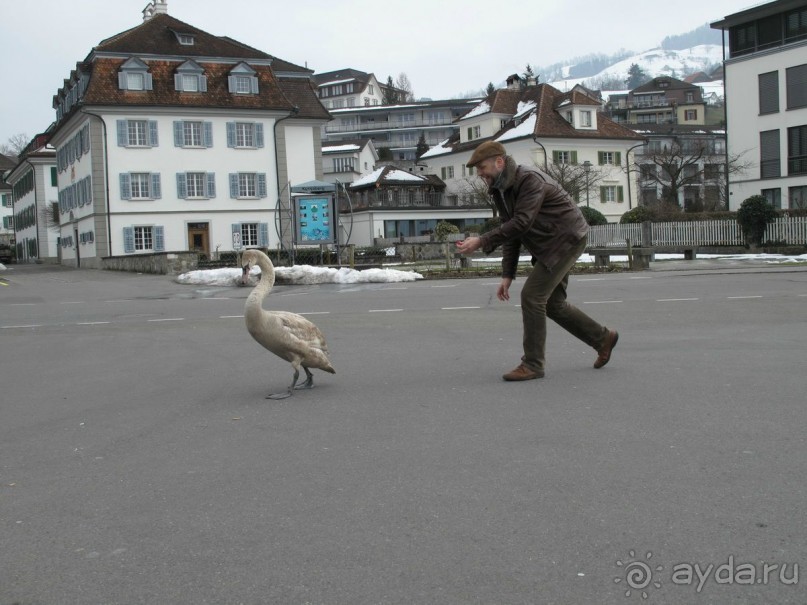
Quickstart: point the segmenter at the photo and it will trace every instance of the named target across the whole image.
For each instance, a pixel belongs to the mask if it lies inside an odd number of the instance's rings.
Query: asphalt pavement
[[[0,605],[100,604],[414,604],[807,603],[807,515],[807,408],[804,393],[807,275],[803,267],[717,265],[696,261],[678,268],[657,262],[649,272],[572,276],[569,299],[621,335],[610,364],[598,371],[591,367],[597,353],[551,324],[546,379],[505,384],[500,375],[519,364],[521,332],[518,279],[509,305],[495,300],[496,279],[420,281],[414,283],[275,287],[264,307],[303,313],[326,333],[337,375],[315,372],[315,388],[278,402],[263,398],[289,385],[292,368],[251,341],[242,316],[248,288],[181,285],[164,276],[12,265],[0,278]]]

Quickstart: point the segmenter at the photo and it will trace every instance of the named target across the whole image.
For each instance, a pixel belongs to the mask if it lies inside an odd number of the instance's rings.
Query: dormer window
[[[131,58],[122,65],[118,74],[118,82],[120,90],[141,91],[152,90],[152,76],[148,71],[148,66],[142,61],[136,58]]]
[[[183,92],[205,92],[207,89],[207,80],[202,67],[192,60],[188,60],[177,68],[175,75],[175,90]]]
[[[257,72],[245,63],[239,63],[230,73],[228,80],[229,93],[244,95],[249,94],[258,94],[259,91],[258,84]]]
[[[193,35],[189,34],[177,33],[176,35],[178,40],[181,45],[187,46],[191,46],[195,44],[195,39]]]
[[[588,127],[588,128],[592,127],[592,119],[590,110],[584,110],[580,112],[581,120],[581,127],[585,128]]]

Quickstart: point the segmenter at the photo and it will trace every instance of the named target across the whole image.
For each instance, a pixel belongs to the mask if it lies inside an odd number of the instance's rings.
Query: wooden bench
[[[646,247],[634,246],[629,249],[627,246],[620,247],[614,246],[608,247],[593,247],[586,250],[594,259],[594,267],[601,267],[610,266],[610,256],[628,256],[629,264],[631,269],[641,270],[648,269],[650,262],[654,260],[655,248],[651,247]]]

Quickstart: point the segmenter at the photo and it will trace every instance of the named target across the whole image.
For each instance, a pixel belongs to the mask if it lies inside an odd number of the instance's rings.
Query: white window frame
[[[126,72],[126,89],[133,91],[145,91],[145,83],[146,77],[144,72],[138,72]]]
[[[187,199],[207,199],[207,173],[203,172],[186,172],[186,193]]]
[[[256,148],[256,141],[255,124],[247,122],[235,122],[235,148]]]
[[[149,125],[148,120],[127,120],[127,146],[132,147],[148,147],[149,129]]]
[[[183,147],[204,147],[203,123],[200,121],[183,121]]]
[[[133,226],[134,238],[134,251],[154,251],[154,228],[151,226]]]
[[[240,223],[241,235],[241,242],[243,247],[254,247],[259,245],[259,223]]]
[[[130,200],[152,200],[151,181],[151,173],[142,173],[135,172],[129,173],[130,183]]]
[[[585,110],[580,112],[581,120],[581,127],[592,127],[592,112],[589,110]]]
[[[251,86],[251,77],[243,75],[235,75],[235,94],[251,94],[252,91]]]
[[[257,198],[257,174],[255,173],[242,172],[238,174],[238,198]]]

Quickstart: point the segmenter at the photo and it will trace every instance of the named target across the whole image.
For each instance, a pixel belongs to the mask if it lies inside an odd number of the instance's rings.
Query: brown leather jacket
[[[498,209],[503,224],[481,236],[482,250],[488,254],[501,245],[503,254],[502,265],[502,277],[514,278],[522,245],[533,255],[533,262],[540,262],[549,270],[586,236],[589,230],[587,222],[571,197],[553,178],[538,169],[517,165],[511,156],[506,156],[505,168],[498,180],[489,190]]]

